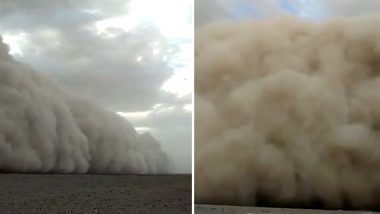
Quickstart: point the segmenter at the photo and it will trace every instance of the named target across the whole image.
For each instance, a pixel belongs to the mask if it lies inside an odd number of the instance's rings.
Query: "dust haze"
[[[337,18],[321,22],[308,21],[285,15],[267,20],[205,25],[197,30],[195,44],[195,202],[200,203],[251,205],[262,203],[272,206],[304,206],[309,207],[317,205],[328,208],[378,209],[380,200],[380,40],[380,17],[372,16],[357,18]]]
[[[0,171],[15,172],[66,173],[132,173],[136,174],[155,173],[167,173],[171,171],[173,166],[167,155],[161,148],[160,143],[148,134],[138,134],[130,123],[114,113],[103,108],[94,101],[69,93],[54,82],[29,66],[15,61],[8,53],[8,47],[0,41]]]

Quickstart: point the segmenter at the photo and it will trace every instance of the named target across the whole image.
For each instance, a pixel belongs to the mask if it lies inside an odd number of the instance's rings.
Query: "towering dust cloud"
[[[60,88],[53,82],[27,66],[16,61],[9,56],[7,46],[0,42],[0,171],[24,172],[93,173],[165,173],[170,171],[172,166],[166,154],[162,150],[159,143],[148,134],[139,135],[129,123],[113,113],[102,108],[95,103],[73,95]]]
[[[200,29],[196,32],[195,61],[195,199],[196,203],[222,203],[246,205],[264,204],[268,206],[290,206],[338,208],[380,209],[380,17],[367,17],[352,19],[341,18],[320,23],[301,20],[287,16],[264,21],[236,23],[213,24]]]

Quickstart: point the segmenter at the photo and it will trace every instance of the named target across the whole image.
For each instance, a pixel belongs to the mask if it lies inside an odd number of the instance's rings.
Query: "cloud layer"
[[[48,78],[37,72],[27,65],[18,62],[8,55],[8,47],[0,42],[0,167],[0,171],[25,172],[100,173],[166,173],[170,171],[172,166],[166,153],[162,151],[160,144],[149,134],[139,135],[129,122],[114,113],[103,108],[93,101],[72,94],[64,90]]]
[[[19,61],[30,65],[37,70],[52,79],[74,94],[81,94],[98,102],[111,111],[128,113],[154,111],[153,106],[160,105],[174,109],[164,113],[160,111],[143,118],[137,122],[130,120],[139,132],[145,128],[157,139],[162,142],[162,147],[174,161],[176,168],[176,172],[191,173],[191,113],[183,110],[183,106],[188,105],[192,102],[192,96],[190,90],[192,84],[192,36],[191,21],[191,0],[186,0],[180,4],[175,4],[175,0],[154,1],[148,0],[111,0],[107,1],[99,0],[85,0],[81,1],[67,0],[48,1],[44,0],[36,0],[32,3],[24,0],[6,0],[1,2],[0,15],[0,30],[5,42],[10,45],[12,56]],[[167,129],[166,126],[177,127],[176,129]]]
[[[362,0],[359,5],[357,0],[352,0],[271,0],[211,0],[205,1],[199,0],[195,0],[195,26],[198,27],[211,22],[220,21],[231,21],[251,19],[259,19],[271,17],[279,15],[291,14],[308,19],[315,20],[321,20],[332,17],[341,16],[356,17],[371,14],[378,14],[380,10],[380,2],[377,0]]]
[[[254,205],[258,203],[274,206],[321,206],[327,208],[379,208],[380,194],[380,110],[380,78],[380,17],[367,17],[351,19],[340,18],[321,23],[306,21],[287,16],[267,20],[238,23],[208,25],[196,32],[195,64],[195,201],[199,203],[220,203]]]

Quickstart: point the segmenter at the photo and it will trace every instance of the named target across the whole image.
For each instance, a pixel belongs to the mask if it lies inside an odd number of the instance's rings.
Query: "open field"
[[[329,210],[304,209],[298,209],[278,208],[274,208],[252,207],[244,207],[234,206],[212,205],[195,205],[195,214],[371,214],[378,213],[380,212],[362,211],[347,211],[335,210],[337,211]]]
[[[108,213],[158,213],[172,214],[191,213],[191,175],[68,175],[46,174],[0,174],[0,213]]]

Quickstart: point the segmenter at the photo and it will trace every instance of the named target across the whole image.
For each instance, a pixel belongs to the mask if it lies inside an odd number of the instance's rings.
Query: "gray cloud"
[[[143,39],[144,35],[153,33],[145,31],[138,32],[134,35],[123,34],[114,39],[106,40],[97,37],[88,32],[79,32],[73,33],[77,36],[59,35],[65,38],[59,38],[60,45],[42,43],[43,36],[32,36],[30,40],[32,45],[26,48],[27,54],[23,57],[26,62],[32,63],[45,72],[50,72],[50,75],[77,92],[85,93],[96,98],[101,102],[116,110],[133,111],[148,109],[153,105],[159,102],[163,102],[166,97],[172,96],[163,92],[160,88],[163,83],[173,72],[171,68],[165,63],[157,60],[153,60],[146,62],[136,63],[136,56],[141,52],[147,51],[149,42],[163,40],[160,37]],[[37,45],[42,45],[39,54],[32,54]],[[140,36],[140,40],[134,41],[133,40]]]
[[[152,134],[166,143],[162,147],[170,154],[176,154],[176,162],[174,163],[178,170],[178,172],[183,173],[191,171],[191,164],[187,164],[191,161],[192,157],[187,154],[192,148],[192,130],[188,128],[191,124],[192,114],[191,112],[187,111],[180,107],[173,107],[168,109],[167,106],[163,105],[155,111],[154,111],[143,120],[136,120],[132,121],[133,125],[137,127],[149,127],[153,129]],[[178,134],[176,135],[172,135],[173,132]]]
[[[380,8],[380,2],[377,0],[368,0],[360,1],[360,4],[358,1],[352,0],[347,0],[343,1],[339,0],[323,0],[321,1],[314,1],[310,6],[316,5],[320,4],[325,12],[327,16],[359,16],[371,14],[379,14]]]
[[[364,0],[359,3],[355,0],[303,0],[232,0],[208,0],[210,1],[195,0],[195,26],[198,27],[210,22],[232,20],[238,20],[250,18],[264,18],[286,14],[291,14],[313,19],[323,19],[338,16],[347,16],[351,17],[372,14],[378,14],[380,10],[380,2],[377,0]]]
[[[0,3],[0,31],[2,35],[19,36],[23,38],[17,42],[22,51],[22,55],[14,55],[18,60],[26,62],[55,80],[70,91],[79,94],[83,94],[96,100],[111,110],[125,112],[146,111],[156,104],[161,103],[179,108],[186,104],[191,103],[191,99],[178,97],[161,89],[163,84],[174,72],[176,67],[170,66],[168,62],[175,59],[180,51],[178,42],[192,42],[190,41],[171,41],[163,37],[159,29],[151,23],[145,22],[128,31],[115,27],[105,28],[103,33],[99,33],[95,25],[97,21],[128,15],[129,9],[128,1],[112,0],[107,2],[98,0],[73,1],[69,0],[55,1],[38,0],[33,2],[20,0],[14,1],[5,0]],[[157,132],[176,138],[183,138],[188,137],[187,133],[175,133],[161,128],[160,120],[148,123],[156,128]],[[190,131],[191,127],[191,116],[185,122],[180,115],[174,114]],[[152,52],[155,41],[159,46],[160,54],[154,56]],[[187,169],[191,168],[191,160],[182,166]],[[185,139],[177,144],[189,144],[190,140]],[[191,157],[191,150],[187,150],[187,157]],[[139,56],[144,57],[140,62],[136,60]],[[174,154],[174,159],[181,157]],[[173,124],[177,124],[174,119]]]
[[[229,17],[228,11],[219,2],[215,0],[201,1],[203,0],[195,0],[194,11],[195,15],[194,19],[195,23],[195,26],[200,26],[204,24],[205,23],[211,22],[217,20],[223,19],[224,18]]]
[[[261,17],[265,17],[277,14],[283,13],[283,11],[278,7],[277,0],[218,0],[208,0],[210,1],[195,0],[195,26],[198,27],[211,22],[220,21],[224,21],[239,20],[243,18],[254,17],[258,18]]]

